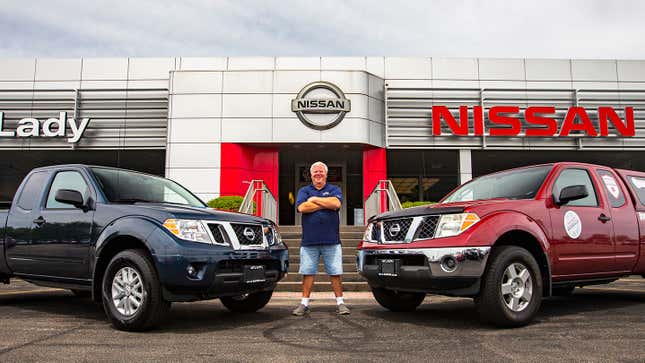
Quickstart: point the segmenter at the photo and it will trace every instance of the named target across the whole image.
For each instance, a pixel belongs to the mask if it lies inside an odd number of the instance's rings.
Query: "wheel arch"
[[[503,233],[495,242],[492,247],[491,255],[493,255],[496,248],[503,246],[516,246],[526,249],[535,259],[539,266],[543,284],[543,296],[546,297],[551,296],[552,283],[551,282],[551,267],[549,259],[540,240],[531,233],[520,229],[514,229]],[[491,262],[489,258],[489,264]]]

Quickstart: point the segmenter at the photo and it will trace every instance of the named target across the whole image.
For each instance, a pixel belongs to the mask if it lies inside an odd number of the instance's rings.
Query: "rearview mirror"
[[[65,189],[60,189],[56,191],[55,198],[56,201],[61,203],[70,204],[77,208],[83,208],[84,204],[83,197],[81,193],[75,190]]]
[[[558,200],[555,204],[561,205],[565,204],[571,201],[582,199],[588,196],[588,192],[586,186],[582,185],[571,185],[573,186],[568,186],[562,189],[559,196]]]

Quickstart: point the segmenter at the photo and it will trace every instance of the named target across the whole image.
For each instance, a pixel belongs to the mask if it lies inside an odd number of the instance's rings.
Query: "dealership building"
[[[361,210],[379,180],[390,180],[401,201],[436,201],[462,182],[487,173],[512,167],[555,161],[580,161],[645,171],[645,60],[616,60],[357,57],[223,57],[201,58],[154,58],[0,59],[0,202],[10,201],[21,179],[34,167],[62,163],[82,163],[122,167],[166,176],[187,187],[205,201],[224,195],[245,195],[251,180],[263,180],[277,200],[277,218],[281,225],[299,224],[292,198],[298,188],[309,183],[309,164],[320,159],[329,165],[329,181],[340,186],[344,194],[342,224],[362,224]]]

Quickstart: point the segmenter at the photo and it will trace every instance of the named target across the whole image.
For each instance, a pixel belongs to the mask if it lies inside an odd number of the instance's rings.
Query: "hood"
[[[502,208],[503,205],[521,202],[526,202],[526,200],[513,200],[502,198],[497,199],[479,200],[474,201],[434,204],[409,208],[398,211],[385,212],[370,218],[370,221],[376,221],[388,219],[410,217],[426,215],[452,214],[461,213],[468,209],[475,208],[479,206],[489,206],[494,205]]]
[[[139,202],[132,204],[112,204],[113,206],[117,205],[121,207],[127,207],[131,212],[136,209],[138,214],[148,215],[153,217],[158,216],[165,215],[165,217],[159,218],[194,219],[220,221],[226,222],[249,223],[266,223],[270,221],[266,219],[246,214],[233,212],[220,211],[208,208],[204,208],[162,203],[144,203]]]

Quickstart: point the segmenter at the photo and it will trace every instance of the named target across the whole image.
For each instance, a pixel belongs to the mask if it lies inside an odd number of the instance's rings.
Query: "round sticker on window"
[[[582,228],[582,224],[580,219],[578,215],[573,211],[567,211],[564,216],[564,227],[566,232],[568,236],[574,239],[578,238],[580,236]]]
[[[615,179],[612,176],[608,175],[602,175],[602,179],[609,193],[616,199],[618,199],[620,195],[620,191]]]

